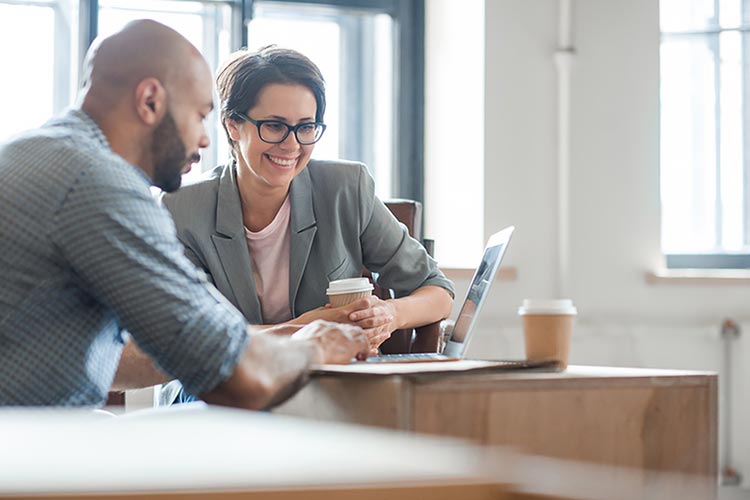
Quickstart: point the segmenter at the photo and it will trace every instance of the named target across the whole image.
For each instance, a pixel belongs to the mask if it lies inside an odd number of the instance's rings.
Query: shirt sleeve
[[[51,237],[59,250],[63,266],[70,267],[84,290],[95,300],[106,305],[143,351],[150,355],[163,371],[181,381],[190,394],[200,394],[211,390],[231,375],[247,345],[246,322],[241,314],[209,284],[185,256],[169,214],[151,197],[146,181],[133,171],[130,175],[122,170],[135,169],[129,165],[111,169],[90,169],[82,174],[67,196],[55,217]]]
[[[409,236],[407,228],[397,220],[384,204],[374,193],[374,181],[363,165],[360,170],[359,183],[359,209],[362,219],[360,223],[363,230],[360,239],[363,252],[363,262],[366,268],[379,274],[377,284],[394,290],[396,297],[403,297],[424,286],[439,286],[447,290],[454,297],[453,283],[438,269],[437,263],[426,251],[420,242]]]

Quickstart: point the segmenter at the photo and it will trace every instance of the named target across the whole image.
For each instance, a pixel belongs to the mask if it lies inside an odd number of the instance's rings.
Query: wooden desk
[[[642,470],[681,473],[706,479],[707,491],[698,498],[716,498],[717,477],[717,374],[682,371],[571,366],[565,373],[543,373],[521,372],[495,374],[405,375],[380,376],[352,375],[319,376],[291,400],[276,411],[280,413],[470,439],[484,445],[512,445],[525,453]]]

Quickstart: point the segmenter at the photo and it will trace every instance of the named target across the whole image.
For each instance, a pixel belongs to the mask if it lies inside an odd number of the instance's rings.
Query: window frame
[[[90,45],[99,34],[99,17],[101,4],[99,0],[80,0],[79,10],[80,42],[80,57],[78,75],[82,74],[83,59]],[[197,2],[210,6],[214,5],[230,7],[231,11],[231,37],[229,45],[229,51],[238,50],[241,46],[241,31],[236,18],[241,14],[244,2],[237,0],[183,0]],[[201,155],[210,161],[210,166],[204,166],[204,170],[224,162],[225,158],[220,155],[220,141],[224,141],[224,133],[217,121],[217,125],[207,128],[210,140],[210,145]],[[210,64],[213,60],[218,66],[221,62],[217,56],[218,49],[214,39],[207,50],[214,51],[211,55],[204,53]],[[200,49],[205,53],[205,47]],[[204,38],[211,41],[210,37]],[[204,36],[206,29],[204,24]]]
[[[745,21],[738,27],[722,27],[717,21],[704,29],[695,29],[668,31],[660,30],[660,46],[666,40],[677,40],[687,38],[704,37],[714,54],[714,73],[717,84],[714,90],[714,102],[719,103],[721,99],[721,89],[720,58],[718,41],[722,33],[731,32],[739,32],[748,38],[743,38],[742,91],[742,122],[743,126],[742,155],[744,191],[743,208],[744,221],[742,238],[745,246],[750,245],[750,141],[748,137],[750,130],[750,71],[748,67],[750,59],[750,22]],[[716,229],[715,244],[719,251],[696,253],[664,253],[667,269],[750,269],[750,251],[733,252],[720,249],[723,229],[722,222],[721,173],[723,168],[721,153],[721,107],[715,103],[716,143],[716,188],[715,207]],[[750,0],[743,0],[746,6],[750,6]]]
[[[72,58],[76,56],[69,50],[73,46],[71,38],[75,36],[70,30],[68,25],[64,22],[65,14],[62,10],[60,0],[1,0],[0,4],[8,5],[51,8],[54,13],[54,42],[52,103],[53,115],[68,107],[72,95],[71,88],[73,82],[72,67]],[[77,68],[79,75],[82,62],[80,60]],[[79,9],[83,8],[83,0]],[[82,28],[79,26],[79,35]],[[79,60],[84,56],[80,55]]]
[[[395,197],[424,201],[424,10],[424,0],[280,0],[281,3],[330,6],[338,8],[364,10],[386,14],[393,18],[396,53],[394,55],[394,98],[395,104],[393,130],[393,171],[391,191]],[[243,45],[247,44],[247,26],[253,15],[255,0],[243,0]],[[358,150],[347,150],[345,154],[354,157],[361,157]],[[362,143],[351,136],[346,138],[345,144]],[[355,46],[354,50],[361,49]]]
[[[283,0],[284,3],[293,3],[331,6],[340,8],[363,9],[387,14],[393,18],[396,53],[394,55],[394,75],[395,79],[394,98],[395,102],[393,132],[393,171],[391,191],[394,197],[406,198],[424,202],[424,51],[425,9],[424,0]],[[232,9],[233,38],[231,42],[231,49],[236,50],[248,44],[248,25],[253,16],[255,0],[201,0],[207,3],[219,3],[229,5]],[[82,56],[99,33],[98,21],[99,0],[81,0],[79,8],[80,43]]]

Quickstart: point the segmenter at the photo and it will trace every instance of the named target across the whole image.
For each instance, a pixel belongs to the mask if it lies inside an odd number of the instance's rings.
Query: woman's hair
[[[308,88],[313,93],[317,106],[315,121],[323,122],[326,103],[325,96],[325,82],[319,69],[309,58],[296,51],[270,45],[253,52],[242,50],[234,53],[220,69],[217,78],[217,88],[221,105],[221,121],[230,144],[233,156],[235,156],[235,142],[231,139],[225,123],[225,119],[236,119],[236,112],[245,113],[255,106],[259,95],[263,88],[270,84],[297,84]]]

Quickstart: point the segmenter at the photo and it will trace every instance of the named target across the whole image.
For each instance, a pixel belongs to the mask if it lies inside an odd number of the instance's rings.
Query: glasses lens
[[[310,144],[314,143],[319,140],[322,135],[324,128],[321,124],[315,123],[310,123],[308,124],[304,124],[298,127],[296,131],[297,140],[301,144]]]
[[[259,130],[260,138],[264,141],[272,143],[282,142],[289,130],[286,124],[279,122],[265,122],[260,125]]]

